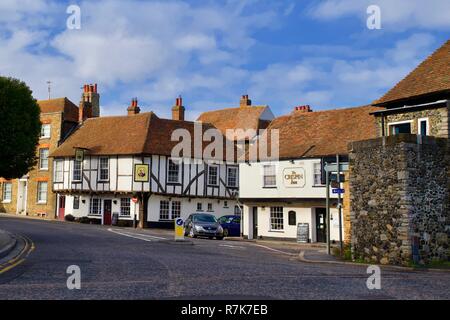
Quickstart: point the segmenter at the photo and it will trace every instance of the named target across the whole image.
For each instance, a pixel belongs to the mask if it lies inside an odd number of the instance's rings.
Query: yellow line
[[[26,260],[24,259],[22,259],[17,262],[1,270],[0,269],[0,274],[1,274],[17,266]]]
[[[24,259],[36,248],[33,241],[27,237],[23,236],[19,236],[25,241],[25,245],[24,247],[18,255],[14,258],[8,261],[6,264],[0,265],[0,275],[1,274],[17,266],[26,260]],[[1,269],[4,265],[8,265],[2,269]]]

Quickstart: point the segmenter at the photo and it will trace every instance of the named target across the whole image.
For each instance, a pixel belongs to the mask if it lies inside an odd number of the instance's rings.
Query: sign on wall
[[[305,172],[304,168],[300,167],[293,167],[291,168],[285,168],[283,171],[283,182],[285,187],[294,188],[303,188],[305,185]]]
[[[149,182],[149,165],[147,164],[135,164],[134,167],[134,181],[137,182]]]

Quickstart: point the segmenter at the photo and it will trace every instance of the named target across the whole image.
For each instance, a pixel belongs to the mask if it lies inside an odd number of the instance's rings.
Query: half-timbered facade
[[[178,142],[171,139],[173,132],[178,128],[194,134],[195,126],[199,125],[202,131],[213,127],[209,124],[200,124],[182,120],[184,115],[177,114],[178,120],[161,119],[151,112],[140,114],[136,99],[133,101],[126,116],[104,117],[86,120],[82,126],[63,144],[51,156],[55,158],[53,191],[58,194],[58,205],[61,215],[85,216],[104,224],[110,224],[114,214],[121,220],[130,222],[136,219],[143,226],[172,226],[174,217],[186,218],[190,213],[201,212],[210,213],[219,216],[238,212],[236,199],[239,182],[239,168],[235,161],[228,162],[221,159],[204,159],[191,157],[171,158],[172,150]],[[75,158],[75,150],[84,150],[82,159]],[[179,97],[176,111],[185,112]],[[137,198],[139,202],[133,203],[132,198]]]

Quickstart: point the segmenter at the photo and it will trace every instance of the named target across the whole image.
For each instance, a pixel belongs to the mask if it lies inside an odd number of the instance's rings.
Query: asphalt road
[[[0,274],[0,299],[450,299],[450,273],[390,271],[382,270],[380,290],[369,290],[366,285],[368,275],[364,266],[311,264],[298,261],[290,256],[245,242],[196,239],[193,245],[174,244],[147,235],[151,231],[134,233],[126,229],[115,229],[124,234],[112,233],[107,227],[0,217],[0,229],[26,236],[34,242],[35,249],[24,262],[8,271]],[[68,290],[66,283],[69,276],[66,271],[69,265],[78,265],[81,271],[81,290]]]

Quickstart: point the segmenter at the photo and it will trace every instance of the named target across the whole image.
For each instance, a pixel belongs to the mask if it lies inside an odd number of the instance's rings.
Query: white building
[[[373,106],[315,112],[311,112],[309,106],[297,107],[290,115],[279,117],[272,121],[267,130],[279,130],[279,160],[251,162],[240,164],[240,186],[239,201],[244,204],[243,235],[251,239],[258,238],[276,238],[293,239],[297,238],[298,224],[302,223],[304,229],[308,229],[308,241],[313,242],[326,242],[326,188],[324,184],[323,164],[326,159],[330,162],[334,162],[338,153],[344,161],[348,153],[347,144],[351,141],[368,139],[376,136],[376,126],[369,113],[374,110]],[[331,201],[331,227],[330,232],[331,240],[339,240],[339,218],[337,206],[337,196],[330,191]],[[341,226],[345,226],[342,217]]]
[[[236,201],[239,183],[239,167],[236,161],[226,161],[222,159],[207,160],[193,155],[186,158],[183,154],[181,162],[171,158],[171,151],[179,142],[170,140],[175,129],[186,129],[192,136],[192,148],[195,148],[195,130],[200,126],[203,134],[208,129],[216,127],[203,118],[202,124],[184,120],[184,108],[180,97],[172,110],[172,119],[161,119],[151,112],[141,113],[135,99],[128,109],[128,116],[103,117],[88,119],[51,155],[54,159],[54,174],[53,191],[58,194],[57,205],[60,219],[69,214],[75,217],[86,217],[103,224],[110,224],[115,213],[119,220],[128,221],[130,225],[136,216],[140,226],[173,227],[173,220],[178,217],[187,218],[189,214],[201,212],[219,216],[242,213]],[[258,118],[265,110],[244,106]],[[79,162],[75,157],[75,150],[84,150],[84,158]],[[208,143],[200,143],[200,149],[204,150]],[[138,198],[138,203],[133,203],[132,198]]]

